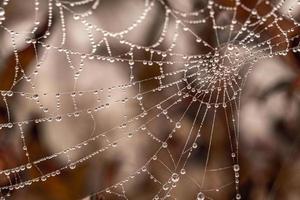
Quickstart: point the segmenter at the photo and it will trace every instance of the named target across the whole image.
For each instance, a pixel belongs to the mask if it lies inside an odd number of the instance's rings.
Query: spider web
[[[108,31],[94,16],[102,12],[101,6],[105,1],[96,0],[68,1],[51,0],[30,2],[34,12],[33,28],[28,31],[15,30],[7,21],[11,15],[9,7],[21,3],[4,0],[0,8],[0,29],[9,36],[14,55],[14,78],[9,89],[0,90],[6,109],[7,122],[0,124],[0,129],[9,131],[6,136],[16,135],[13,140],[19,142],[17,146],[27,161],[1,171],[0,176],[9,183],[0,187],[2,200],[9,197],[13,191],[18,191],[36,184],[48,181],[69,171],[75,175],[78,168],[94,160],[100,160],[92,165],[101,164],[102,160],[115,156],[126,157],[122,164],[126,166],[111,183],[103,184],[89,194],[82,194],[88,199],[105,196],[109,199],[132,199],[143,182],[150,182],[151,190],[142,198],[153,199],[184,198],[180,192],[192,190],[191,196],[197,200],[221,198],[223,191],[231,191],[231,198],[241,199],[239,184],[240,180],[239,147],[239,115],[241,95],[248,76],[257,62],[275,56],[287,56],[291,51],[296,52],[300,50],[297,44],[299,24],[294,17],[298,5],[297,1],[288,5],[287,13],[281,11],[286,5],[286,1],[222,1],[215,0],[201,1],[198,9],[189,11],[179,10],[176,5],[163,0],[145,0],[137,18],[131,24],[119,31]],[[47,155],[32,156],[27,140],[27,131],[32,124],[49,127],[49,140],[59,140],[67,132],[71,132],[66,139],[61,139],[59,149]],[[19,45],[25,43],[34,50],[35,60],[30,70],[25,70]],[[13,118],[21,107],[33,107],[41,113],[38,117],[17,119]],[[148,42],[139,41],[138,35],[146,29],[155,38]],[[214,152],[219,137],[224,147],[222,153]],[[149,28],[151,20],[157,20],[159,15],[159,28]],[[83,39],[84,48],[68,43],[77,40]],[[49,169],[46,164],[53,160],[61,164]],[[77,26],[78,33],[68,33],[68,26]],[[224,132],[219,132],[218,121],[225,121]],[[221,166],[214,162],[214,157],[220,157],[223,161]],[[53,74],[48,68],[60,69]],[[71,139],[80,135],[80,141]],[[44,82],[54,86],[46,88]],[[57,58],[56,66],[50,63]],[[84,83],[91,81],[93,86]],[[156,173],[154,169],[159,169],[160,173]],[[41,34],[41,28],[46,30]]]

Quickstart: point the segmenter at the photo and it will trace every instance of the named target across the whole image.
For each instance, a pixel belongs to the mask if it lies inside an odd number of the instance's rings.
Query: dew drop
[[[185,169],[181,169],[180,172],[182,175],[186,174],[186,170]]]
[[[179,122],[177,122],[175,126],[177,129],[181,128],[181,123]]]
[[[193,143],[192,148],[195,149],[198,147],[197,143],[195,143],[197,142]]]
[[[0,17],[3,17],[5,15],[5,11],[4,8],[0,7]]]
[[[140,94],[137,95],[137,100],[142,100],[143,98],[144,97]]]
[[[55,118],[57,122],[60,122],[62,119],[62,117],[60,116],[58,116]]]
[[[205,195],[201,192],[200,191],[197,195],[197,200],[204,200],[205,199]]]
[[[168,184],[167,183],[163,185],[163,190],[167,191],[169,188]]]
[[[142,167],[142,171],[144,172],[148,169],[145,167],[146,166]]]
[[[7,91],[7,96],[11,97],[12,95],[13,97],[13,92],[11,91]]]
[[[179,176],[177,173],[173,173],[171,178],[172,182],[176,182],[174,183],[178,182],[180,177]]]
[[[58,7],[61,7],[62,6],[61,2],[56,2],[56,4],[54,4]]]
[[[32,42],[31,38],[26,38],[25,41],[28,45],[29,44]]]
[[[155,200],[159,200],[159,196],[158,195],[154,195],[156,196],[152,199]]]
[[[74,20],[79,20],[80,18],[81,17],[77,14],[74,14],[73,17]]]
[[[117,147],[117,142],[114,142],[112,145],[112,147]]]
[[[31,97],[35,100],[37,100],[39,97],[39,95],[37,94],[35,94]]]
[[[232,44],[228,44],[227,49],[230,51],[234,50],[232,49],[234,48]]]
[[[30,163],[29,162],[26,166],[27,169],[31,169],[32,168],[32,164]]]
[[[238,172],[240,169],[239,165],[237,164],[236,163],[233,167],[233,170],[236,172]]]
[[[76,167],[75,163],[71,163],[69,166],[69,168],[73,170],[73,169],[77,168]]]
[[[47,179],[47,177],[46,176],[42,176],[41,179],[41,181],[46,181]]]
[[[201,38],[197,38],[196,41],[198,43],[200,43],[202,41]]]
[[[162,145],[163,148],[167,148],[168,144],[165,142],[163,142]]]
[[[13,127],[13,123],[7,123],[7,127],[10,128],[12,128]]]

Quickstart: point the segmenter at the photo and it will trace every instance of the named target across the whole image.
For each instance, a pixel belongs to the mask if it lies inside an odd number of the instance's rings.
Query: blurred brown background
[[[130,71],[127,63],[100,61],[66,53],[25,42],[26,38],[33,37],[52,46],[59,46],[62,36],[61,25],[61,14],[57,5],[53,1],[53,23],[48,31],[48,1],[39,1],[38,28],[33,36],[26,33],[34,28],[34,1],[11,0],[5,7],[5,20],[0,28],[0,91],[19,91],[11,96],[3,92],[0,110],[0,121],[5,125],[8,121],[8,106],[11,122],[49,117],[49,113],[63,114],[104,104],[111,103],[108,109],[94,114],[83,114],[75,118],[63,117],[61,122],[52,122],[30,123],[22,125],[31,161],[62,151],[122,123],[135,115],[142,112],[137,100],[123,104],[112,104],[115,100],[134,97],[140,90],[145,91],[158,87],[158,81],[149,81],[143,84],[126,88],[125,91],[112,87],[129,82]],[[239,160],[240,168],[239,189],[242,199],[284,199],[295,200],[300,198],[299,147],[300,120],[299,105],[300,101],[299,90],[300,82],[299,71],[300,61],[299,52],[290,51],[287,55],[260,60],[255,66],[242,90],[241,105],[239,112]],[[96,157],[83,162],[74,169],[66,169],[59,175],[11,192],[9,199],[34,199],[57,200],[80,199],[88,195],[87,199],[152,199],[168,180],[170,172],[157,161],[146,167],[148,171],[136,176],[122,187],[118,187],[89,196],[122,180],[134,172],[153,156],[159,145],[145,132],[149,132],[163,141],[174,127],[166,118],[154,116],[158,113],[149,113],[149,118],[142,118],[122,129],[117,129],[81,150],[77,150],[39,164],[38,168],[44,173],[52,172],[106,145],[142,125],[151,117],[156,118],[147,127],[146,131]],[[207,152],[211,145],[210,169],[218,169],[206,172],[205,192],[206,199],[234,199],[236,194],[228,136],[233,130],[228,131],[224,113],[220,111],[214,118],[211,111],[205,119],[200,139],[187,165],[187,175],[180,176],[180,181],[168,199],[196,199],[199,189],[192,179],[200,183],[203,176]],[[114,0],[101,0],[99,7],[86,19],[104,29],[115,33],[125,28],[141,15],[145,6],[149,6],[152,1]],[[0,131],[0,170],[13,168],[27,162],[18,125],[16,124],[11,128],[3,127]],[[165,18],[165,8],[158,0],[154,3],[142,24],[126,36],[126,40],[145,46],[153,44],[161,35]],[[63,48],[79,52],[90,53],[91,47],[88,34],[83,24],[75,20],[73,14],[65,11],[64,16],[66,27],[66,43]],[[297,1],[286,1],[282,6],[279,1],[271,1],[271,6],[264,1],[244,0],[240,2],[252,9],[256,7],[262,17],[275,5],[281,5],[275,15],[283,17],[279,28],[269,28],[260,40],[281,34],[280,29],[289,30],[293,24],[292,20],[284,16],[288,11],[289,6],[297,5]],[[180,157],[181,151],[196,115],[196,107],[187,111],[182,121],[182,126],[168,144],[168,149],[175,158]],[[177,44],[172,51],[187,54],[204,53],[206,50],[196,45],[195,41],[179,27]],[[182,0],[163,1],[171,8],[185,12],[192,12],[207,7],[209,1],[191,0]],[[39,170],[33,167],[29,170],[8,176],[1,174],[1,186],[17,183],[39,176]],[[133,73],[136,80],[143,80],[161,74],[160,67],[156,64],[151,67],[147,65],[135,64]],[[191,29],[211,44],[217,46],[216,38],[212,31],[212,22],[208,22],[200,25],[190,25]],[[161,101],[175,92],[171,89],[152,93],[143,98],[144,107],[149,107]],[[172,44],[176,22],[171,16],[164,40],[157,49],[164,50]],[[121,45],[118,37],[108,37],[113,57],[128,51],[128,46]],[[190,100],[184,100],[168,113],[171,119],[178,119],[185,110]],[[230,11],[219,11],[214,15],[217,23],[231,23]],[[17,49],[17,53],[21,68],[32,80],[26,81],[21,72],[16,74],[16,57],[14,53],[13,42]],[[235,0],[215,0],[214,4],[235,8]],[[134,51],[135,59],[149,60],[149,51]],[[250,13],[239,9],[236,20],[242,24]],[[93,1],[73,8],[78,12],[83,12],[92,6]],[[158,155],[159,159],[172,166],[169,154],[165,152]],[[166,72],[183,67],[176,63],[163,65]],[[103,44],[94,54],[108,56],[107,48]],[[213,143],[209,142],[212,120],[215,120]],[[75,82],[74,75],[79,66],[83,66],[83,71]],[[295,20],[299,19],[300,6],[296,6],[293,15]],[[93,38],[97,41],[104,37],[103,33],[95,32]],[[39,102],[34,101],[32,88],[40,95]],[[227,35],[225,30],[219,34],[221,41],[226,41]],[[298,38],[289,41],[291,46],[298,46]],[[12,35],[4,27],[24,34]],[[286,39],[299,34],[299,26]],[[22,79],[11,89],[15,76]],[[103,91],[84,93],[78,91],[91,91],[104,87]],[[281,43],[285,38],[279,37],[272,44]],[[208,17],[209,13],[202,13],[196,19]],[[77,91],[74,100],[68,91]],[[42,61],[37,74],[37,59]],[[61,1],[66,7],[71,8],[67,1]],[[49,37],[42,38],[47,31],[51,33]],[[203,119],[204,111],[201,110],[199,119]],[[8,190],[3,190],[1,195],[6,196]],[[69,57],[75,69],[70,68]],[[277,50],[286,48],[279,45]],[[23,97],[21,92],[29,93]],[[166,60],[174,61],[171,56]],[[195,123],[200,126],[201,121]]]

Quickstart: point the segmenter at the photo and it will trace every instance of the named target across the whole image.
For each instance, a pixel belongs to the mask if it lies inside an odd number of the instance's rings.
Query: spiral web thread
[[[108,194],[129,200],[126,189],[128,185],[143,177],[152,181],[157,189],[152,195],[153,199],[165,199],[169,197],[176,197],[174,192],[185,178],[196,187],[198,192],[194,194],[195,199],[213,199],[214,193],[234,187],[234,198],[242,199],[239,189],[239,122],[240,96],[247,77],[256,62],[275,56],[286,56],[290,51],[298,52],[298,45],[291,45],[298,37],[299,24],[293,16],[299,4],[296,0],[284,15],[281,11],[286,1],[257,1],[253,6],[238,0],[231,2],[213,0],[203,1],[200,10],[186,12],[175,9],[164,0],[145,0],[143,13],[129,26],[120,32],[109,32],[96,23],[89,22],[89,18],[102,6],[100,0],[67,1],[47,0],[47,31],[40,38],[33,38],[41,24],[38,17],[41,5],[45,5],[46,1],[35,0],[32,5],[35,11],[34,27],[30,33],[19,32],[6,26],[6,7],[10,5],[10,0],[4,0],[0,9],[1,30],[7,32],[10,36],[16,62],[14,79],[10,90],[2,90],[1,95],[6,105],[7,123],[0,124],[1,129],[11,129],[19,131],[22,143],[21,148],[28,162],[0,171],[0,175],[11,183],[1,187],[2,198],[9,197],[11,191],[23,189],[60,175],[66,171],[70,171],[100,155],[118,148],[122,143],[131,144],[137,142],[136,138],[143,134],[156,149],[144,158],[144,162],[132,172],[118,181],[89,195],[90,197]],[[32,159],[26,143],[26,127],[33,123],[39,124],[48,123],[64,123],[65,119],[80,123],[81,116],[93,120],[91,132],[86,140],[53,154]],[[74,90],[66,91],[37,91],[36,80],[49,52],[55,52],[67,58],[68,66],[60,66],[70,69],[74,75]],[[121,63],[127,74],[129,80],[121,84],[104,88],[100,86],[86,90],[78,90],[75,86],[91,61],[110,64]],[[153,10],[158,7],[163,10],[164,21],[157,40],[150,45],[144,46],[127,38],[149,18],[154,17]],[[226,165],[210,168],[209,162],[214,159],[211,154],[215,137],[215,121],[219,116],[226,121],[227,137],[230,149],[228,152],[231,162]],[[90,51],[81,51],[65,47],[68,40],[66,16],[77,22],[87,33]],[[11,121],[12,106],[9,99],[17,96],[21,101],[37,104],[44,117],[19,121]],[[189,175],[189,161],[205,134],[209,146],[203,162],[204,169],[199,180]],[[138,105],[136,110],[120,110],[119,117],[108,130],[99,130],[96,124],[96,114],[109,111],[115,104],[125,108],[132,105]],[[23,70],[16,42],[20,38],[35,49],[36,59],[33,72],[28,73]],[[201,52],[194,54],[176,52],[178,41],[182,36],[190,37]],[[221,173],[229,173],[231,180],[214,186],[207,186],[206,182],[210,173]],[[55,45],[47,42],[56,30],[52,29],[54,12],[59,16],[60,26],[60,44]],[[50,171],[42,167],[42,163],[66,157],[68,161],[58,168]],[[214,35],[214,41],[208,41],[203,32],[195,30],[197,26],[209,27]],[[157,134],[152,127],[161,121],[169,128],[168,134]],[[165,172],[165,178],[157,177],[151,172],[151,165],[159,165]],[[184,144],[174,152],[171,141],[180,133]],[[51,109],[43,104],[43,98],[55,98],[56,109]],[[88,107],[80,107],[80,97],[89,96],[93,98]],[[63,99],[72,99],[73,107],[72,111],[64,111]],[[32,170],[37,170],[39,175],[26,179],[20,177]],[[32,91],[22,91],[15,89],[19,84],[29,84]],[[221,13],[228,13],[226,23],[219,22],[217,16]],[[78,159],[72,159],[68,154],[85,151],[84,155]],[[139,76],[140,71],[155,69],[156,73],[151,73],[146,77]],[[113,42],[119,44],[124,50],[120,53],[114,53]],[[80,59],[79,67],[72,64],[72,56]],[[102,144],[91,150],[87,148],[100,140]],[[191,123],[184,123],[190,111]],[[283,21],[287,21],[289,25],[282,26]],[[100,47],[106,50],[98,52]],[[84,8],[80,13],[77,8]]]

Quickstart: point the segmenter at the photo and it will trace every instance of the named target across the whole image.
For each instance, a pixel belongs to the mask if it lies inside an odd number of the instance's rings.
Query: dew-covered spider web
[[[2,140],[12,141],[11,147],[18,155],[12,164],[0,171],[1,181],[1,199],[5,199],[37,185],[50,183],[58,177],[76,176],[82,168],[88,168],[89,178],[80,180],[87,189],[76,198],[98,199],[242,199],[240,188],[240,172],[242,168],[239,163],[240,131],[239,121],[240,117],[241,97],[248,76],[259,61],[277,56],[287,56],[300,50],[298,43],[300,25],[296,18],[300,5],[299,1],[269,0],[246,1],[240,0],[208,0],[190,1],[191,7],[182,5],[188,2],[160,0],[130,1],[88,0],[2,0],[0,4],[0,32],[2,39],[1,48],[4,54],[11,55],[12,61],[8,64],[11,77],[5,76],[2,80],[1,96],[4,107],[0,126]],[[38,137],[41,142],[38,149],[33,147],[32,137]],[[18,18],[15,23],[11,18]]]

